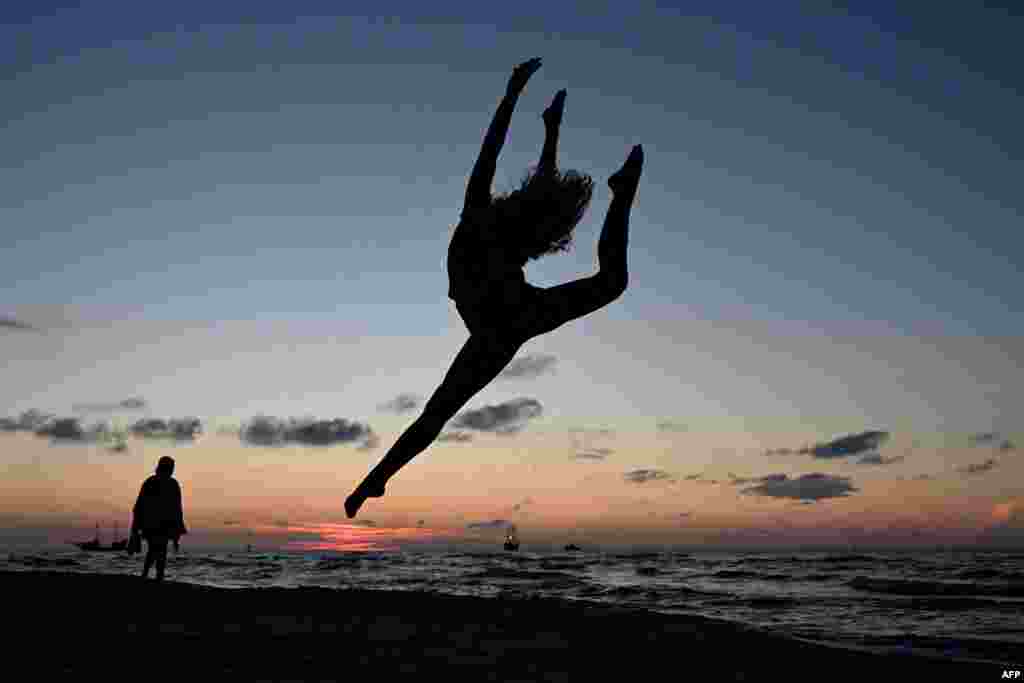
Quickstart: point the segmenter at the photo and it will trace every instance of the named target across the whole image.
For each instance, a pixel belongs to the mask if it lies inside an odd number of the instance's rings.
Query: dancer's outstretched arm
[[[551,104],[544,112],[542,116],[545,127],[545,137],[538,167],[538,173],[551,173],[557,169],[557,147],[560,128],[564,109],[566,90],[562,89],[557,92]]]
[[[495,173],[498,156],[505,141],[515,105],[528,80],[541,66],[541,58],[533,58],[516,66],[509,80],[505,94],[486,133],[481,150],[473,168],[467,188],[464,209],[485,208],[491,201],[491,187]]]

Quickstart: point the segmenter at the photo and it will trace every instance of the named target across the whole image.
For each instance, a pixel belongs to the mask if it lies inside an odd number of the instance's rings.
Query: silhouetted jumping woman
[[[595,275],[550,288],[537,288],[527,283],[523,271],[526,261],[568,249],[574,229],[582,218],[592,197],[593,183],[589,176],[572,171],[560,172],[556,165],[556,150],[566,93],[560,89],[542,116],[546,132],[538,167],[524,179],[519,188],[505,195],[492,196],[491,190],[497,159],[504,143],[515,105],[529,78],[541,67],[538,57],[517,65],[509,79],[505,94],[488,129],[468,183],[463,210],[448,251],[449,296],[471,334],[420,415],[345,501],[347,517],[353,518],[367,497],[383,497],[387,481],[435,440],[448,420],[505,368],[525,342],[608,305],[624,293],[628,283],[627,262],[628,219],[643,168],[642,146],[634,146],[622,168],[607,181],[613,195],[598,242],[599,271]]]

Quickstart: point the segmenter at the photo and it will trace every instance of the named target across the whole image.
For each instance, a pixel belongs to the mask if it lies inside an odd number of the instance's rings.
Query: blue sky
[[[470,169],[512,65],[537,54],[545,63],[520,98],[494,187],[508,190],[537,157],[543,134],[540,113],[558,88],[568,88],[560,165],[593,174],[598,190],[571,252],[530,264],[526,277],[540,287],[587,275],[595,269],[595,244],[609,196],[604,184],[633,144],[643,143],[647,162],[631,225],[630,289],[616,304],[524,349],[557,357],[557,371],[528,383],[498,383],[477,398],[486,403],[538,395],[551,431],[583,422],[643,433],[659,418],[677,418],[729,441],[775,447],[771,433],[800,434],[805,441],[896,425],[909,442],[942,432],[1019,431],[1021,397],[1021,210],[1022,106],[1017,12],[996,8],[858,3],[856,11],[827,10],[815,3],[689,3],[685,12],[659,3],[391,3],[338,16],[338,3],[179,3],[164,7],[122,2],[5,5],[0,33],[0,73],[6,93],[0,128],[0,315],[38,329],[36,334],[6,326],[0,342],[9,365],[0,393],[0,410],[66,412],[75,403],[143,396],[158,413],[239,421],[257,413],[383,420],[385,448],[404,422],[376,415],[378,405],[403,391],[429,395],[466,333],[446,296],[444,258]],[[973,493],[995,504],[1014,494],[982,488]]]

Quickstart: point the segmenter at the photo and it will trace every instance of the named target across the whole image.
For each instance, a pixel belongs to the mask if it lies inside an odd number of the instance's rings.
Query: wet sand
[[[304,588],[220,589],[168,581],[160,585],[137,577],[49,572],[0,572],[7,625],[16,627],[3,643],[10,653],[31,654],[31,680],[283,680],[301,681],[344,680],[353,676],[383,677],[441,675],[447,680],[554,681],[632,677],[631,683],[654,677],[688,681],[753,680],[817,681],[838,680],[901,680],[910,675],[925,680],[1000,680],[1002,665],[960,662],[906,655],[878,655],[802,642],[714,620],[668,616],[620,608],[577,605],[542,599],[490,599],[443,596],[421,593]]]

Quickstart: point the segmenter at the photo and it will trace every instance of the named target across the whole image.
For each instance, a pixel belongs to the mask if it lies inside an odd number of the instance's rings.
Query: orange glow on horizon
[[[409,527],[381,528],[353,523],[316,523],[318,524],[264,527],[262,530],[273,533],[316,535],[320,538],[313,539],[289,540],[286,544],[287,548],[303,551],[359,552],[364,551],[389,551],[399,549],[399,542],[413,543],[454,536],[451,532],[421,527]]]

